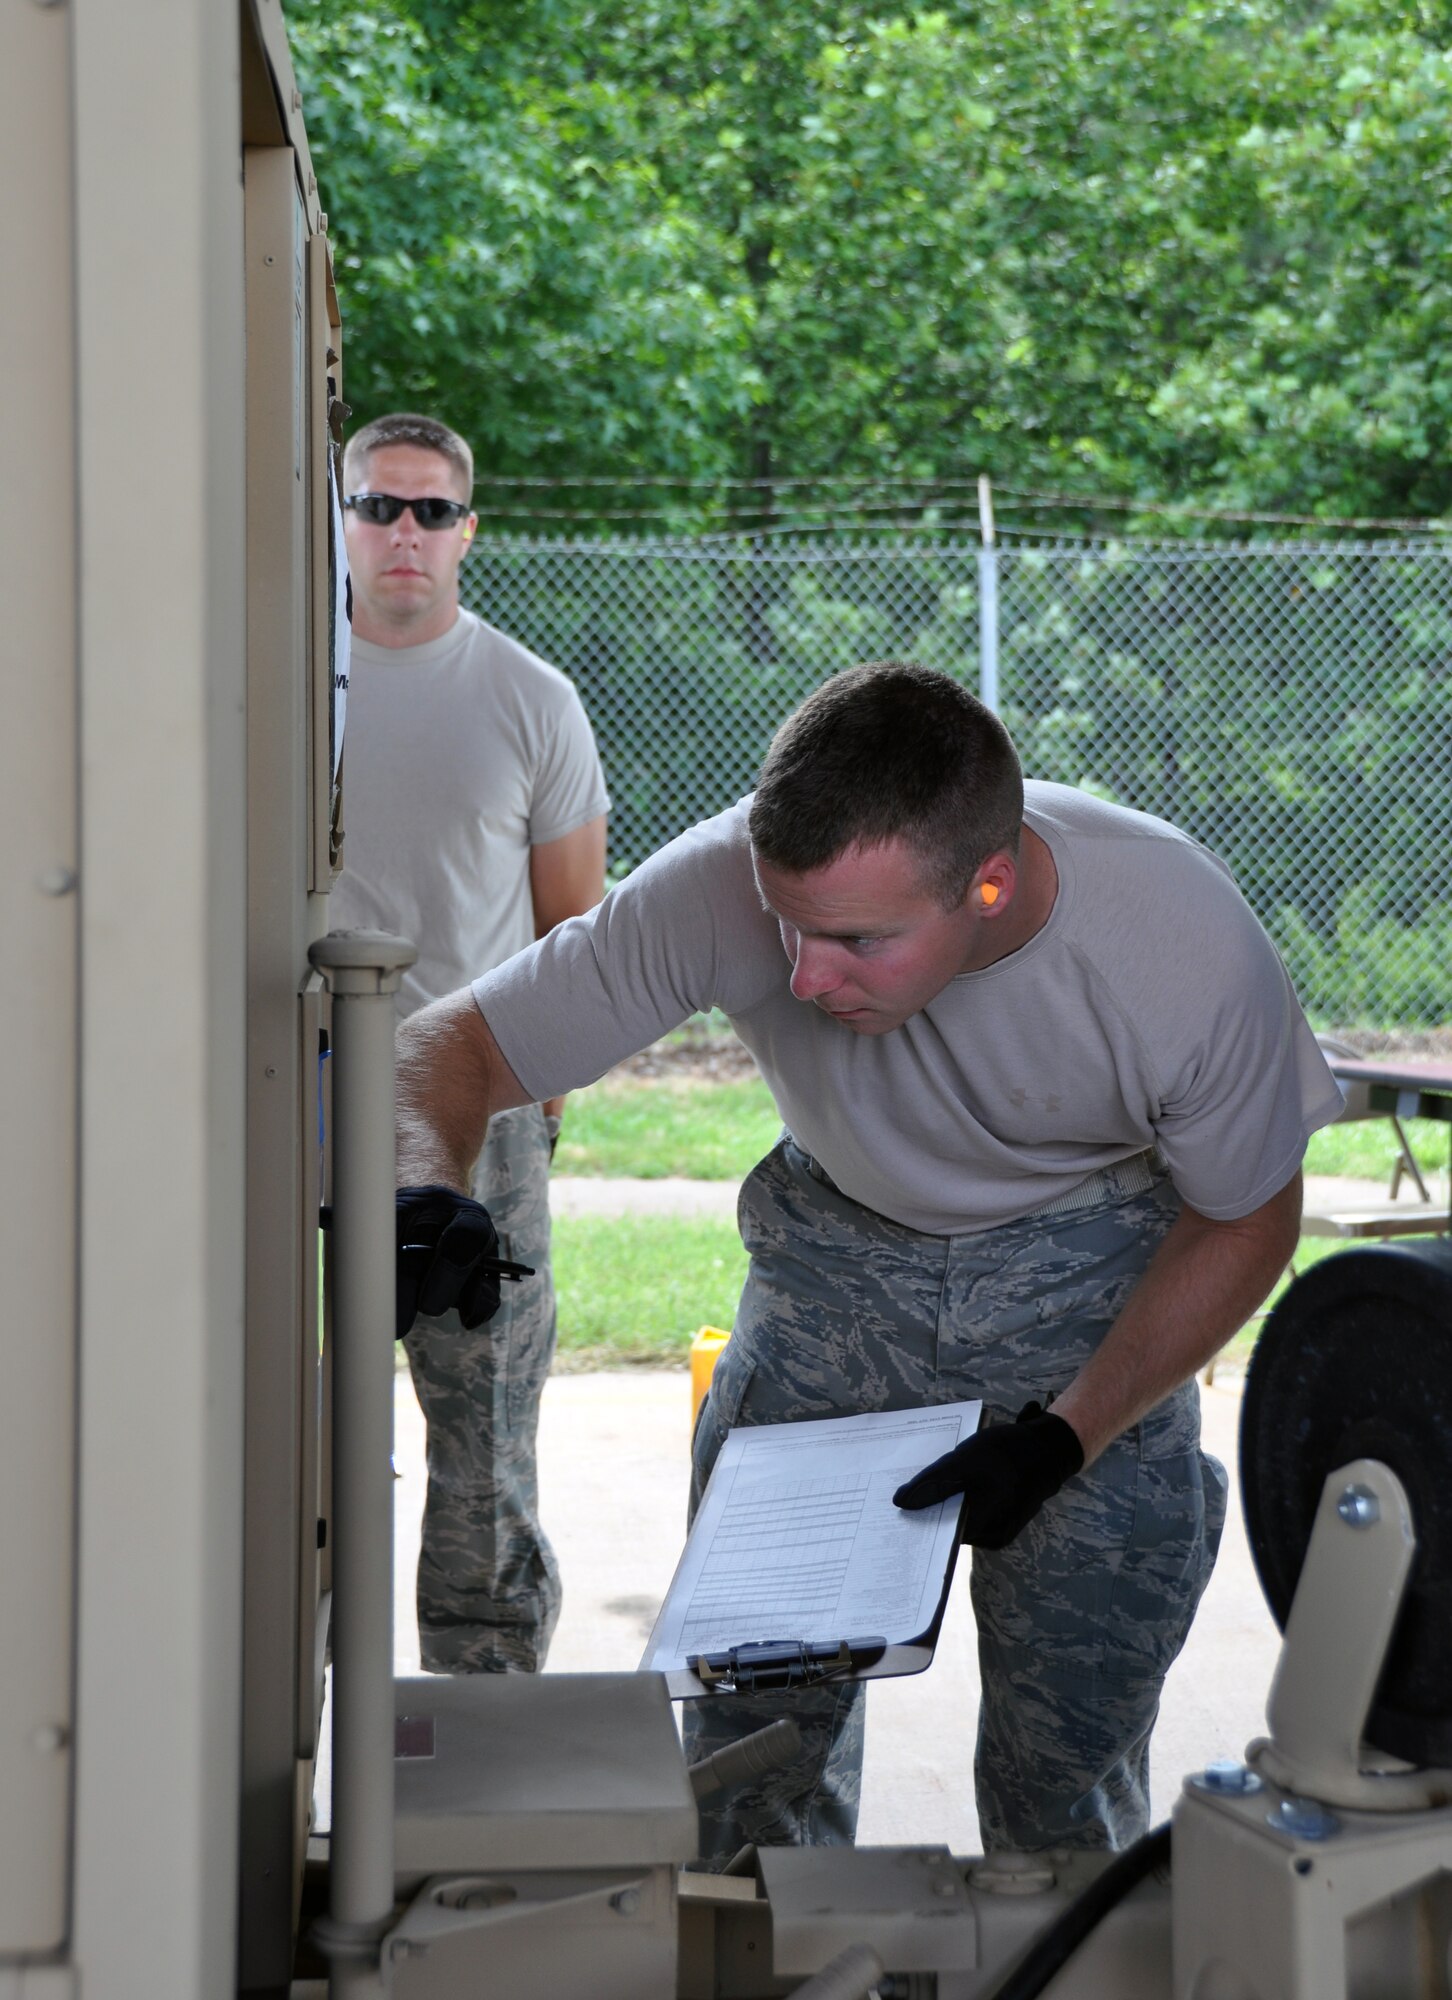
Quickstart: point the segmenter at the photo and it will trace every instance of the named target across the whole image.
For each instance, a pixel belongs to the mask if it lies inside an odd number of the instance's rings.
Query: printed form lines
[[[681,1640],[686,1646],[712,1643],[728,1630],[737,1638],[767,1639],[814,1628],[833,1618],[849,1569],[851,1556],[868,1490],[867,1483],[804,1481],[778,1484],[732,1501],[691,1600]]]

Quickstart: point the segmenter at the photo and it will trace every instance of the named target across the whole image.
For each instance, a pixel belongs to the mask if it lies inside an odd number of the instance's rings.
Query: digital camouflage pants
[[[988,1232],[936,1238],[899,1225],[845,1198],[787,1137],[743,1183],[738,1217],[751,1264],[733,1329],[697,1424],[693,1473],[693,1508],[729,1428],[983,1397],[983,1423],[1010,1421],[1025,1401],[1061,1393],[1104,1336],[1179,1210],[1163,1173],[1139,1159],[1106,1172],[1058,1203]],[[1124,1847],[1148,1828],[1148,1748],[1165,1673],[1180,1650],[1215,1559],[1228,1496],[1223,1468],[1199,1450],[1199,1389],[1192,1378],[1050,1500],[1009,1549],[970,1555],[982,1691],[974,1766],[983,1848]],[[848,1843],[856,1834],[865,1686],[848,1684],[784,1696],[711,1698],[686,1705],[687,1753],[695,1760],[788,1712],[803,1730],[804,1754],[796,1763],[702,1803],[702,1855],[721,1863],[743,1844]]]
[[[452,1674],[540,1670],[561,1608],[557,1560],[539,1521],[536,1456],[539,1402],[555,1346],[555,1300],[551,1274],[548,1199],[549,1145],[541,1109],[533,1105],[495,1115],[474,1172],[473,1193],[489,1210],[501,1240],[500,1255],[535,1266],[535,1276],[503,1287],[500,1310],[486,1325],[466,1333],[456,1312],[418,1320],[405,1345],[427,1429],[427,1490],[417,1582],[417,1607],[422,1665],[429,1671]]]

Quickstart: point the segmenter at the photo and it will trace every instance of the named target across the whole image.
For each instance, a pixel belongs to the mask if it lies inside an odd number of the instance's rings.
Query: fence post
[[[987,708],[996,712],[999,700],[999,553],[996,543],[990,478],[980,474],[978,488],[981,543],[978,557],[979,579],[980,698]]]

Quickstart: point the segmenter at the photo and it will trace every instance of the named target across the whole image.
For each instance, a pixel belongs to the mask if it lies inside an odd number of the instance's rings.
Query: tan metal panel
[[[299,988],[307,977],[309,844],[309,576],[310,510],[308,225],[291,147],[246,148],[248,673],[248,928],[247,1081],[248,1121],[246,1492],[241,1959],[243,1989],[284,1983],[289,1973],[294,1902],[300,1658],[312,1659],[312,1635],[300,1629],[299,1518],[317,1513],[316,1499],[302,1490],[303,1436],[310,1399],[305,1393],[304,1289],[316,1296],[315,1236],[309,1231],[310,1261],[302,1254],[304,1187],[316,1185],[315,1165],[305,1172],[304,1109],[315,1101],[315,1061],[304,1062],[299,1025]]]
[[[287,125],[284,118],[278,78],[267,57],[256,19],[256,7],[243,5],[241,55],[241,105],[243,145],[278,146],[288,143]]]
[[[229,1991],[235,1972],[241,1565],[244,1094],[245,790],[242,233],[237,0],[139,0],[65,8],[74,54],[82,781],[80,1490],[73,1958],[86,2000],[192,2000]]]
[[[9,379],[25,390],[6,399],[6,479],[0,486],[0,599],[5,605],[4,727],[0,731],[0,934],[13,975],[6,981],[0,1071],[5,1141],[0,1183],[0,1268],[5,1272],[5,1388],[0,1400],[0,1956],[53,1949],[67,1925],[69,1746],[72,1718],[72,1657],[76,1204],[77,924],[75,766],[74,480],[69,51],[66,13],[28,6],[0,13],[0,203],[7,278],[0,290],[0,346]]]
[[[76,2000],[77,1990],[72,1967],[62,1963],[29,1963],[8,1969],[0,1965],[0,2000]]]
[[[333,694],[330,643],[333,609],[330,582],[330,546],[334,529],[327,468],[335,447],[330,428],[331,408],[341,377],[341,339],[327,238],[318,234],[309,242],[309,443],[311,454],[310,580],[311,586],[309,757],[310,889],[327,892],[333,879],[332,837],[333,807],[331,720]],[[342,465],[334,458],[339,478]]]
[[[317,229],[319,218],[318,189],[311,161],[304,121],[304,107],[293,69],[281,0],[243,0],[244,20],[270,72],[273,98],[285,132],[281,141],[291,147],[297,158],[298,179],[311,231]],[[255,143],[258,135],[248,129],[248,144]],[[271,136],[262,136],[261,143],[272,144]]]

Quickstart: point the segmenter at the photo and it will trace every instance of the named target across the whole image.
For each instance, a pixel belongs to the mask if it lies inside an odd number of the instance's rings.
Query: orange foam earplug
[[[1000,891],[996,884],[986,883],[981,886],[980,894],[983,904],[990,907],[999,899]]]

